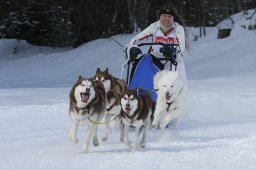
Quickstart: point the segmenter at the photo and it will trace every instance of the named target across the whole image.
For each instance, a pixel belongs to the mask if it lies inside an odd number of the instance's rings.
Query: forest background
[[[216,25],[225,18],[229,18],[232,23],[234,21],[228,16],[241,11],[245,12],[249,9],[256,8],[256,0],[103,0],[15,0],[0,0],[0,39],[12,39],[25,40],[32,45],[36,45],[54,47],[61,47],[70,46],[77,47],[84,43],[100,38],[105,38],[120,34],[127,34],[139,31],[149,26],[152,22],[156,21],[156,12],[161,6],[167,2],[173,3],[176,7],[179,13],[183,18],[187,26],[200,28],[200,37],[206,35],[205,27],[212,27]]]

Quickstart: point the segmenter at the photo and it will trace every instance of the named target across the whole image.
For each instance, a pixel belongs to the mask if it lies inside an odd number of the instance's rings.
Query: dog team
[[[136,151],[137,149],[146,147],[147,133],[150,128],[160,127],[164,131],[170,122],[177,126],[178,126],[185,111],[187,90],[177,72],[163,70],[157,73],[154,78],[154,88],[158,95],[156,102],[151,99],[151,92],[137,88],[133,90],[129,89],[125,81],[117,78],[110,74],[107,67],[104,72],[98,68],[94,77],[90,78],[85,78],[79,75],[78,79],[70,91],[70,103],[69,114],[72,121],[72,126],[69,135],[69,139],[74,143],[78,143],[77,133],[80,125],[88,126],[88,129],[84,143],[82,147],[82,153],[87,153],[91,140],[95,147],[99,145],[97,134],[99,124],[104,124],[106,133],[102,140],[107,141],[108,137],[111,132],[109,125],[110,122],[115,121],[116,128],[120,130],[120,141],[127,145],[132,151]],[[129,141],[129,129],[131,126],[135,127],[135,141]]]

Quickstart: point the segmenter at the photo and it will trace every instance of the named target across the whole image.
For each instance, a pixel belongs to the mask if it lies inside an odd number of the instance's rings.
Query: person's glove
[[[133,47],[129,48],[130,56],[130,60],[135,60],[138,56],[139,54],[143,54],[142,53],[141,49],[137,46],[131,46]]]
[[[170,46],[164,44],[162,48],[160,48],[160,52],[164,55],[163,56],[167,58],[167,60],[171,61],[173,63],[171,64],[177,65],[176,58],[176,49],[174,47]]]

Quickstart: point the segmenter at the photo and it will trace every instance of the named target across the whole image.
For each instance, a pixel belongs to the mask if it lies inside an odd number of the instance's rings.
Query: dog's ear
[[[102,82],[94,79],[93,77],[92,77],[88,79],[93,85],[102,84]]]
[[[136,89],[136,93],[139,97],[139,88],[137,87]]]
[[[120,96],[121,97],[125,94],[126,94],[128,90],[128,86],[127,88],[124,88]]]
[[[108,73],[108,66],[105,71]]]
[[[94,82],[94,79],[92,77],[87,79],[90,80],[88,81]]]
[[[78,80],[82,78],[81,74],[80,76],[79,74]]]
[[[143,90],[138,87],[138,86],[133,90],[133,94],[139,96],[140,95],[140,91]]]
[[[101,71],[99,67],[98,67],[96,71],[96,73],[100,72]]]
[[[121,96],[128,88],[128,87],[129,86],[125,85],[122,90],[121,92]]]

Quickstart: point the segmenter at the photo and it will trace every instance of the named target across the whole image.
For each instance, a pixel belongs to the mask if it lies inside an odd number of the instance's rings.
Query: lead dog
[[[121,97],[121,108],[122,108],[120,113],[121,115],[122,124],[121,129],[121,141],[123,137],[124,139],[124,143],[131,147],[133,151],[137,150],[137,148],[142,147],[144,148],[146,145],[147,132],[151,124],[152,120],[152,113],[154,108],[154,104],[149,93],[146,92],[142,92],[145,94],[139,94],[139,93],[138,89],[132,90],[130,90],[126,88],[122,94]],[[135,141],[132,146],[130,141],[128,135],[130,125],[131,126],[135,126],[136,130],[136,137]]]
[[[88,130],[86,138],[84,144],[82,148],[82,153],[87,153],[90,142],[93,136],[93,145],[98,146],[97,130],[98,126],[95,122],[99,121],[103,118],[106,106],[106,95],[105,90],[103,84],[99,81],[93,81],[93,79],[87,79],[80,76],[77,81],[72,88],[70,94],[70,103],[69,114],[72,120],[72,126],[70,130],[69,139],[73,142],[78,144],[77,133],[79,125],[88,125]]]
[[[152,125],[153,128],[157,126],[159,124],[161,129],[165,129],[167,125],[171,122],[174,123],[174,127],[178,127],[183,116],[185,111],[186,105],[186,100],[188,91],[187,87],[184,86],[182,81],[177,72],[163,70],[156,74],[154,78],[154,87],[157,92],[158,96],[157,98],[156,107],[154,115],[154,119]]]
[[[94,77],[95,80],[98,80],[102,82],[104,86],[106,93],[107,97],[107,101],[105,119],[106,133],[104,138],[103,139],[105,142],[108,138],[108,136],[111,132],[108,121],[109,122],[113,120],[114,117],[116,120],[116,127],[119,128],[120,126],[120,117],[117,115],[119,114],[121,109],[120,102],[120,96],[124,89],[127,85],[125,81],[117,78],[110,74],[108,68],[105,69],[105,71],[101,71],[100,68],[97,68],[96,73]]]

